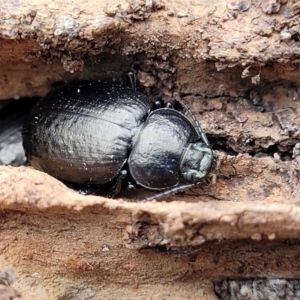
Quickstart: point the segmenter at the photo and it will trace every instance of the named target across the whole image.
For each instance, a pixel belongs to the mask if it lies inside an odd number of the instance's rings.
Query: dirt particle
[[[275,159],[275,160],[279,161],[281,157],[280,158],[280,153],[276,152],[273,154],[273,156]]]
[[[233,1],[227,4],[227,8],[231,10],[236,10],[242,12],[246,11],[250,8],[251,4],[251,1],[249,0],[246,0],[242,1]]]
[[[299,156],[300,156],[300,143],[298,143],[294,146],[293,150],[293,154],[292,157],[295,158]]]
[[[111,250],[109,246],[110,245],[104,244],[102,247],[102,252],[110,252]]]
[[[187,14],[189,13],[183,12],[178,12],[177,15],[178,18],[182,18],[190,16]]]
[[[141,71],[139,71],[137,76],[140,83],[145,87],[150,87],[155,86],[156,82],[155,78],[153,77],[155,76],[153,76],[148,73]]]
[[[118,13],[119,9],[120,8],[116,5],[112,5],[108,4],[105,8],[104,11],[109,17],[113,17],[114,16]]]
[[[270,240],[274,240],[276,238],[276,234],[274,233],[270,233],[272,234],[268,234],[268,239]]]
[[[73,270],[80,271],[91,271],[94,269],[92,265],[86,260],[81,258],[76,254],[71,254],[73,255],[69,256],[66,262],[67,267]]]
[[[174,11],[173,10],[169,10],[167,13],[168,16],[173,17],[174,15]]]
[[[250,71],[249,70],[250,66],[248,66],[248,67],[244,69],[241,75],[241,78],[246,78],[250,76]]]
[[[264,13],[269,14],[277,13],[279,10],[281,6],[280,1],[278,0],[266,0],[261,2],[261,7]]]
[[[32,250],[28,250],[26,253],[26,258],[30,260],[32,260],[34,256],[34,251]]]
[[[258,85],[260,82],[260,74],[258,74],[256,75],[251,78],[251,82],[256,85]]]

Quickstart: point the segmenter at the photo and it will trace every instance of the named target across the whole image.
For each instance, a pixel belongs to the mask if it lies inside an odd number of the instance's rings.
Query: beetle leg
[[[130,88],[135,91],[137,90],[137,86],[136,82],[137,82],[135,73],[132,67],[132,71],[124,72],[120,78],[119,79],[122,85]]]
[[[132,180],[127,182],[127,190],[131,192],[134,191],[139,190],[141,190],[146,189],[141,186],[137,185],[137,184],[133,178]]]
[[[121,171],[117,177],[115,181],[115,183],[113,187],[111,192],[108,195],[108,197],[114,198],[115,195],[119,194],[122,188],[122,183],[124,179],[127,175],[127,170],[123,169],[125,170],[121,170]]]
[[[196,184],[189,184],[185,185],[181,185],[165,191],[157,194],[153,196],[148,197],[140,201],[143,202],[147,202],[159,199],[165,197],[169,196],[169,195],[184,191],[185,191],[196,186]]]
[[[130,71],[127,75],[129,80],[130,86],[135,92],[136,90],[136,77],[134,72]]]
[[[111,182],[105,184],[99,185],[101,184],[91,184],[87,185],[83,188],[81,188],[78,192],[83,195],[95,195],[93,194],[102,195],[111,198],[120,193],[122,187],[122,183],[123,179],[127,176],[127,170],[121,170],[120,174]]]
[[[94,185],[88,184],[90,185],[86,185],[83,189],[82,187],[78,192],[79,194],[84,195],[93,195],[98,193],[101,189],[101,185]]]
[[[152,102],[152,110],[154,110],[162,108],[167,108],[174,109],[174,105],[170,102],[165,103],[163,100],[157,100],[154,102]]]
[[[210,180],[209,183],[211,185],[215,185],[217,181],[217,174],[213,173],[212,173],[208,175]]]
[[[162,100],[157,100],[154,102],[152,102],[152,110],[155,110],[163,107],[164,103]]]

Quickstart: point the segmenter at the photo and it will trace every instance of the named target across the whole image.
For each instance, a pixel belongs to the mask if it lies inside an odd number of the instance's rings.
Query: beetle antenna
[[[179,94],[175,92],[173,95],[174,95],[175,100],[179,102],[190,115],[193,120],[196,130],[199,136],[206,145],[208,146],[210,145],[208,140],[203,130],[202,129],[200,124],[193,113],[184,101],[180,98]]]
[[[130,71],[129,71],[127,75],[129,80],[130,86],[135,92],[136,90],[136,77],[134,72]]]
[[[157,200],[161,198],[166,197],[168,196],[176,193],[185,191],[194,187],[198,185],[196,184],[186,184],[188,185],[183,185],[175,187],[170,189],[146,198],[140,201],[141,202],[149,202],[155,200]]]

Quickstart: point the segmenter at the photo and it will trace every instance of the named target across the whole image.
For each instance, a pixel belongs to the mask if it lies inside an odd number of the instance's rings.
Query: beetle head
[[[183,177],[186,182],[193,183],[197,183],[203,178],[208,175],[211,169],[213,160],[213,152],[209,146],[201,142],[198,142],[189,144],[183,155],[181,159],[180,166],[180,170]]]

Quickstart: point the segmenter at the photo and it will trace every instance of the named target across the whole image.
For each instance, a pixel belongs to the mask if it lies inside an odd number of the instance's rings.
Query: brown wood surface
[[[199,188],[157,202],[143,203],[138,201],[153,193],[143,191],[135,194],[124,192],[118,200],[92,196],[81,196],[54,178],[28,167],[17,168],[0,166],[0,248],[8,266],[0,262],[0,292],[18,297],[18,289],[25,299],[216,299],[213,283],[223,279],[268,278],[299,278],[300,198],[300,140],[299,11],[299,1],[95,1],[32,0],[28,1],[5,1],[0,4],[0,99],[41,96],[45,95],[56,81],[70,81],[76,79],[117,79],[134,66],[141,90],[153,99],[171,100],[174,92],[178,92],[194,111],[213,144],[221,164],[215,184],[205,180]],[[12,279],[10,264],[14,267],[18,275],[17,280]]]

